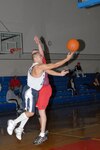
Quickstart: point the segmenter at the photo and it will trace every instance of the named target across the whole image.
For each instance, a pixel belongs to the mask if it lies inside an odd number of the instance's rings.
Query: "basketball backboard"
[[[10,53],[9,49],[14,48],[21,48],[22,50],[22,33],[10,32],[0,32],[0,53],[3,53],[1,54],[5,53],[4,54],[9,53]]]

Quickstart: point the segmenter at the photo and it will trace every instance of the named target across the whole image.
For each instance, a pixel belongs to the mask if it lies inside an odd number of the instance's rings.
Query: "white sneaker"
[[[15,129],[16,138],[19,140],[23,139],[22,138],[23,129],[19,127]]]
[[[10,135],[14,134],[13,133],[13,131],[16,125],[13,120],[8,120],[8,122],[7,133]]]

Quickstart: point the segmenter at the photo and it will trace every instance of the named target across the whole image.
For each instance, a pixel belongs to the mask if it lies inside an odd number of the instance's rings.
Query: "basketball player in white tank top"
[[[29,68],[27,80],[27,89],[25,93],[25,107],[26,111],[22,113],[19,117],[14,120],[9,120],[8,122],[7,131],[9,135],[12,135],[14,130],[15,129],[16,137],[20,140],[21,140],[22,136],[21,138],[22,131],[23,133],[23,128],[27,122],[29,118],[33,116],[35,112],[35,106],[38,96],[38,91],[42,88],[45,72],[48,70],[50,70],[58,67],[69,61],[72,57],[74,53],[75,52],[68,53],[68,54],[65,59],[62,60],[55,63],[45,64],[42,63],[42,57],[39,52],[37,52],[32,55],[33,61],[35,64],[34,66],[34,63],[30,70]],[[18,123],[19,123],[20,121],[20,123],[19,127],[15,128]]]
[[[45,72],[42,73],[40,77],[37,78],[32,76],[31,73],[33,68],[37,65],[39,64],[37,63],[33,63],[33,65],[29,68],[27,78],[27,86],[25,92],[24,90],[25,94],[25,110],[29,112],[35,112],[35,108],[38,97],[38,92],[41,88],[43,85],[44,80],[45,76]]]

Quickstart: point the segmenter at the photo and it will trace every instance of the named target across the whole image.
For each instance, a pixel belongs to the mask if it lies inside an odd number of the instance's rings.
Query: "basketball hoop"
[[[19,51],[23,49],[21,48],[13,48],[9,49],[10,52],[12,55],[15,51]]]

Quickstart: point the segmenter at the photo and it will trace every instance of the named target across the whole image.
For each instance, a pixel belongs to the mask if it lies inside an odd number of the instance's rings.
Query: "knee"
[[[46,114],[45,110],[39,110],[39,114],[41,118],[46,118]]]
[[[26,112],[26,115],[28,118],[33,116],[35,114],[32,112]]]

